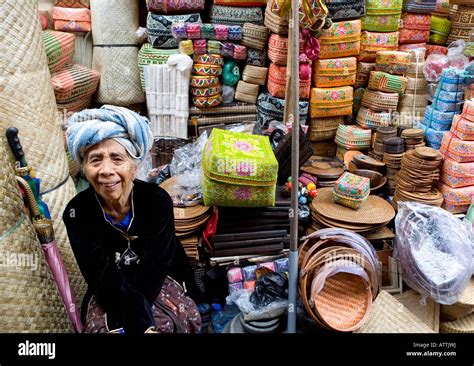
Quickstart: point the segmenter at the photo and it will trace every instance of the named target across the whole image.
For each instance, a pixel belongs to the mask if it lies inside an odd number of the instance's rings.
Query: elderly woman
[[[134,112],[122,107],[104,106],[99,109],[84,110],[72,116],[68,122],[67,140],[72,157],[82,168],[90,187],[73,198],[65,209],[63,216],[71,245],[80,269],[88,285],[88,291],[83,302],[83,315],[86,332],[122,332],[129,333],[158,332],[198,332],[200,325],[200,318],[195,303],[185,295],[177,281],[186,285],[189,290],[197,289],[183,248],[175,235],[173,205],[170,196],[157,185],[146,183],[136,179],[137,163],[145,158],[153,142],[152,133],[147,120]]]

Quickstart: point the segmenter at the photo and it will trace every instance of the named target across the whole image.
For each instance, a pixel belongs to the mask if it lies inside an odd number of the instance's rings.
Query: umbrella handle
[[[20,177],[16,176],[17,183],[22,187],[25,192],[29,208],[33,217],[37,217],[40,216],[40,211],[33,192],[26,180]]]

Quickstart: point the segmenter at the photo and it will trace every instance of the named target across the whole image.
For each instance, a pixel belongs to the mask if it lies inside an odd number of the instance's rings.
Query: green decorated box
[[[276,185],[278,169],[278,164],[267,136],[262,136],[228,131],[214,128],[203,150],[202,166],[203,172],[202,188],[204,199],[204,204],[208,206],[212,205],[234,207],[263,207],[274,206]]]
[[[334,186],[334,200],[335,202],[354,209],[359,209],[362,203],[366,200],[370,193],[370,182],[369,178],[358,176],[352,173],[346,172],[337,180]]]

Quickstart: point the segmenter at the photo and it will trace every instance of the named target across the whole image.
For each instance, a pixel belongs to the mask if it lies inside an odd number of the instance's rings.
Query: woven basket
[[[116,0],[113,7],[107,2],[99,0],[91,0],[92,22],[92,30],[94,43],[93,68],[101,73],[101,78],[96,97],[98,103],[126,106],[144,102],[145,96],[142,90],[138,65],[137,61],[139,49],[137,43],[135,32],[138,28],[138,2],[125,0]],[[127,45],[116,47],[103,47],[98,45]]]
[[[180,50],[176,49],[156,49],[151,47],[149,43],[145,43],[141,48],[138,54],[138,62],[140,77],[141,84],[143,91],[145,91],[144,70],[145,66],[150,65],[162,64],[166,63],[169,57],[173,54],[178,54]]]
[[[335,137],[337,129],[339,124],[344,124],[344,119],[343,115],[338,117],[326,118],[315,118],[311,119],[309,138],[312,142],[327,140]]]
[[[19,254],[28,256],[33,262],[26,261],[24,266],[7,266],[4,261],[0,269],[0,325],[0,333],[11,332],[72,332],[68,317],[46,263],[36,234],[25,210],[21,196],[15,179],[8,146],[4,136],[0,140],[0,250],[3,255]],[[37,269],[33,270],[35,264],[37,265]],[[4,11],[4,4],[0,9]]]
[[[268,68],[249,65],[246,65],[243,71],[242,76],[243,81],[254,84],[263,85],[261,86],[265,85],[266,80],[268,72]]]
[[[271,1],[269,1],[265,10],[265,18],[264,23],[267,28],[273,33],[277,34],[284,35],[288,34],[288,27],[289,21],[288,16],[281,17],[271,11]]]
[[[366,89],[362,97],[361,105],[374,111],[383,111],[396,110],[398,105],[399,97],[399,93],[387,93]]]
[[[264,50],[267,46],[267,41],[269,34],[269,30],[267,27],[254,24],[250,23],[245,23],[243,26],[243,38],[241,42],[245,46],[260,50]]]
[[[85,283],[74,259],[61,218],[63,208],[76,193],[72,182],[69,178],[68,183],[61,185],[68,177],[69,167],[64,148],[63,134],[59,123],[55,100],[45,56],[42,46],[43,41],[40,27],[36,15],[36,8],[33,1],[21,2],[8,1],[4,6],[5,11],[1,14],[10,14],[2,24],[4,36],[0,42],[0,64],[7,65],[4,72],[4,77],[0,82],[0,88],[3,92],[0,96],[2,107],[0,111],[0,125],[3,130],[14,125],[19,129],[19,133],[28,163],[34,168],[42,183],[41,188],[42,192],[58,187],[50,193],[44,194],[43,199],[48,203],[53,219],[58,247],[65,264],[76,298],[79,302],[85,289]],[[20,37],[29,37],[29,47],[13,47],[11,41]],[[9,23],[19,18],[23,19],[24,26],[19,30]],[[19,109],[19,102],[23,107]]]

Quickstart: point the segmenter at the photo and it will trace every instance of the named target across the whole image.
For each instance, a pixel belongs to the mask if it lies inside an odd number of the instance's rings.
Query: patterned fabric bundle
[[[400,17],[402,9],[403,0],[366,0],[366,16],[362,18],[362,30],[381,32],[393,32],[398,30]]]
[[[357,61],[355,57],[349,57],[347,58],[343,58],[323,60],[317,60],[313,69],[313,77],[316,87],[332,87],[354,85],[356,80],[356,69]]]
[[[51,82],[53,86],[58,108],[62,108],[61,104],[67,104],[82,101],[83,109],[89,106],[92,96],[96,90],[100,79],[100,74],[94,70],[79,65],[69,64],[51,75]],[[71,112],[75,112],[80,110],[72,110]]]
[[[268,72],[268,68],[249,65],[246,65],[243,71],[242,76],[243,81],[250,83],[261,85],[265,85],[266,80]]]
[[[139,26],[139,10],[137,2],[126,0],[115,0],[112,8],[108,2],[100,0],[91,0],[92,26],[92,34],[94,43],[93,62],[93,69],[100,71],[101,78],[95,98],[98,103],[127,106],[145,101],[145,96],[141,87],[139,70],[137,61],[139,49],[136,32]]]
[[[253,104],[255,104],[258,96],[259,89],[259,85],[248,83],[244,81],[240,80],[237,85],[235,95],[235,100],[236,100]]]
[[[48,62],[48,66],[51,73],[61,68],[66,64],[71,62],[72,58],[75,48],[75,38],[74,34],[49,30],[45,30],[43,33],[43,37],[45,50]]]
[[[391,114],[386,112],[376,112],[369,109],[363,106],[359,110],[357,115],[356,122],[359,126],[365,129],[370,129],[374,131],[381,127],[386,127],[390,125],[391,121]]]
[[[199,13],[182,15],[172,15],[168,16],[155,14],[150,12],[147,18],[147,30],[149,43],[156,48],[178,48],[178,43],[177,39],[173,37],[172,28],[173,23],[202,23]]]
[[[436,10],[436,0],[404,0],[403,3],[403,11],[415,13],[428,14],[434,13]]]
[[[147,100],[148,113],[150,117],[150,125],[154,136],[158,136],[184,138],[188,138],[189,96],[190,75],[193,62],[189,56],[181,54],[172,54],[165,64],[155,65],[148,65],[145,69],[145,84]]]
[[[386,93],[367,89],[364,93],[361,101],[361,105],[374,111],[383,111],[396,110],[398,105],[399,97],[399,93]]]
[[[257,103],[257,120],[258,124],[262,127],[267,127],[270,122],[274,121],[278,122],[283,123],[284,119],[284,114],[285,100],[273,97],[270,93],[262,93],[258,96]],[[308,113],[309,101],[300,101],[299,104],[300,124],[305,125]]]
[[[468,210],[471,203],[472,197],[474,197],[474,186],[471,186],[459,188],[452,188],[447,185],[443,183],[439,183],[439,187],[443,195],[444,199],[443,203],[441,207],[446,210],[454,214],[459,213],[464,213]]]
[[[186,23],[180,22],[176,22],[171,25],[171,30],[173,37],[179,40],[188,39],[203,39],[220,40],[227,41],[225,40],[240,41],[243,37],[243,30],[241,26],[234,25],[214,24]]]
[[[328,88],[311,88],[310,113],[311,118],[330,117],[337,116],[352,115],[353,89],[351,86],[342,86],[344,87]]]
[[[361,45],[360,54],[358,60],[368,62],[375,62],[376,58],[376,53],[379,51],[393,51],[397,50],[398,46],[399,32],[383,33],[378,33],[363,31],[361,37]]]
[[[261,26],[250,23],[244,23],[243,28],[243,38],[241,43],[246,46],[252,48],[260,50],[264,50],[267,46],[267,41],[269,34],[269,30],[266,26]]]
[[[270,61],[278,65],[287,66],[288,44],[288,38],[277,34],[271,34],[268,43],[268,57]],[[301,53],[304,48],[304,41],[300,38],[299,48]]]
[[[263,25],[263,15],[261,7],[248,7],[244,8],[240,7],[234,7],[212,4],[210,12],[210,17],[211,23],[216,24],[238,25],[243,26],[245,22],[253,23],[259,25]]]
[[[440,45],[446,45],[447,40],[451,30],[451,21],[445,18],[440,17],[432,15],[431,19],[430,34],[429,42]]]
[[[288,13],[281,17],[274,13],[271,9],[271,1],[268,1],[267,6],[265,12],[265,16],[264,25],[273,33],[281,35],[288,35],[288,23],[289,25]]]
[[[408,52],[394,51],[378,51],[376,54],[376,66],[375,70],[384,72],[396,75],[402,75],[406,74],[409,68],[411,61],[411,56]]]
[[[182,53],[189,55],[203,55],[207,53],[210,54],[219,54],[225,57],[232,58],[236,60],[245,60],[248,56],[247,52],[248,50],[246,46],[245,46],[230,42],[222,42],[214,40],[198,39],[193,40],[184,40],[179,43],[179,47]],[[254,62],[259,62],[259,66],[265,63],[260,63],[260,58],[266,53],[259,53],[259,60],[254,60]]]
[[[228,131],[214,128],[203,150],[202,162],[203,174],[202,186],[205,206],[210,206],[214,205],[236,207],[265,207],[274,206],[276,185],[278,170],[278,164],[269,141],[268,137]],[[231,162],[233,163],[222,166],[222,162]]]
[[[431,15],[427,14],[419,14],[403,13],[401,18],[402,26],[399,30],[399,44],[412,43],[417,43],[428,42],[429,38],[430,31],[431,25]]]
[[[364,150],[370,148],[371,136],[371,129],[363,129],[357,126],[351,126],[339,124],[336,135],[335,142],[338,146],[350,150]]]
[[[55,6],[69,8],[89,8],[90,6],[90,1],[88,0],[56,0],[55,2]]]
[[[213,0],[214,4],[241,7],[257,7],[265,6],[267,2],[264,0]]]
[[[268,75],[268,80],[267,85],[269,93],[273,96],[279,98],[284,98],[286,89],[286,73],[287,69],[286,66],[279,66],[271,63],[269,68]],[[299,80],[299,87],[300,99],[309,99],[310,95],[311,80]]]
[[[145,43],[141,48],[138,54],[138,64],[140,72],[140,78],[143,91],[145,91],[144,70],[145,66],[150,65],[165,64],[170,56],[173,54],[178,54],[180,49],[158,49],[151,47],[150,43]]]
[[[184,12],[182,13],[204,10],[205,4],[205,0],[146,0],[146,5],[149,12],[153,12],[162,14],[175,13]]]
[[[367,86],[371,71],[375,70],[375,63],[358,62],[357,67],[356,80],[354,88],[364,87]]]
[[[387,73],[376,71],[371,71],[369,80],[368,87],[373,90],[377,90],[390,93],[404,93],[407,85],[408,80],[405,78],[400,76],[387,74]]]
[[[445,132],[442,141],[440,151],[443,155],[461,163],[474,162],[474,141],[465,141],[461,140],[454,135],[450,132]]]
[[[335,58],[350,56],[356,56],[360,53],[361,39],[361,20],[351,20],[353,21],[336,22],[328,29],[323,29],[319,38],[321,48],[319,57],[320,59]]]
[[[82,32],[86,32],[91,31],[91,13],[89,9],[85,8],[73,8],[53,7],[53,16],[54,26],[55,30],[66,31]]]
[[[474,163],[460,163],[448,158],[444,160],[441,172],[440,180],[446,184],[453,188],[457,188],[469,186],[474,186]]]
[[[337,0],[326,0],[325,4],[329,11],[328,18],[334,21],[338,21],[350,19],[359,18],[365,15],[365,0],[345,0],[341,1]]]
[[[312,118],[310,125],[309,138],[312,142],[321,141],[334,138],[336,134],[337,129],[339,125],[344,123],[344,116],[336,116],[338,117],[320,118]]]
[[[460,103],[463,99],[463,92],[451,92],[442,90],[438,88],[433,99],[432,104],[433,108],[443,111],[448,112],[455,112],[460,110]]]

